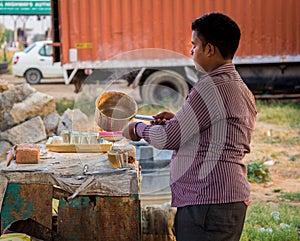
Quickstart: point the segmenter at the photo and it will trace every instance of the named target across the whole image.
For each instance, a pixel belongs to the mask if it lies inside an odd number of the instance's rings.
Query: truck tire
[[[26,82],[30,84],[39,84],[41,82],[42,76],[41,72],[37,69],[30,69],[26,71],[25,76]]]
[[[183,103],[188,93],[189,89],[188,85],[185,80],[181,75],[176,72],[172,71],[156,71],[147,77],[147,78],[143,84],[141,92],[141,96],[144,102],[149,104],[160,105],[169,100],[174,107],[180,107]]]

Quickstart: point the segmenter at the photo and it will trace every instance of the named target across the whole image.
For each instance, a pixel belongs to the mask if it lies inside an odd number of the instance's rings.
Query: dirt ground
[[[293,138],[299,138],[300,134],[300,126],[297,130],[286,128],[281,128],[275,125],[270,125],[265,123],[257,122],[255,131],[252,142],[252,152],[246,156],[246,162],[249,163],[255,161],[273,161],[272,165],[268,167],[270,171],[272,180],[264,184],[251,184],[252,196],[253,201],[273,202],[275,203],[280,201],[280,195],[283,193],[300,193],[300,152],[299,139],[296,145],[287,141]],[[65,85],[63,79],[57,79],[53,80],[42,80],[41,84],[37,85],[31,85],[38,91],[51,95],[57,100],[62,98],[75,99],[74,86],[72,85]],[[6,80],[10,83],[16,84],[25,82],[24,78],[16,78],[10,75],[0,75],[0,78]],[[131,91],[138,102],[140,97],[139,96],[138,91],[129,90],[125,83],[116,83],[114,87],[121,90]],[[99,85],[99,89],[104,89],[108,85]],[[287,140],[282,143],[281,139]]]

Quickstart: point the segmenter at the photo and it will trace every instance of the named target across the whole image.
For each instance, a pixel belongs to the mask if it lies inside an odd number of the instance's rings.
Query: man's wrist
[[[137,134],[137,130],[136,129],[138,124],[142,123],[140,122],[136,122],[133,128],[133,133],[135,137],[140,138],[142,138]]]

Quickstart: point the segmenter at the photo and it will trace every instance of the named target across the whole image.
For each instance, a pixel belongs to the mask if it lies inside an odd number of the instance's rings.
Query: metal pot
[[[138,107],[134,99],[126,94],[122,92],[110,91],[112,92],[106,92],[97,98],[96,103],[95,116],[95,120],[98,126],[102,129],[106,131],[121,131],[135,116],[137,112]]]

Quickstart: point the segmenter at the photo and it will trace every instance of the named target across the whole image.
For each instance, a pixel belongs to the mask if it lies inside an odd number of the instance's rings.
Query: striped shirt
[[[172,195],[172,206],[179,207],[201,204],[217,204],[244,201],[249,201],[250,193],[250,186],[247,180],[247,170],[243,159],[246,154],[250,152],[250,142],[257,114],[253,95],[242,80],[232,63],[221,66],[209,73],[201,77],[191,90],[185,102],[174,118],[168,121],[166,125],[147,125],[143,123],[139,123],[136,128],[137,134],[155,148],[162,149],[174,150],[170,166],[170,184]]]

